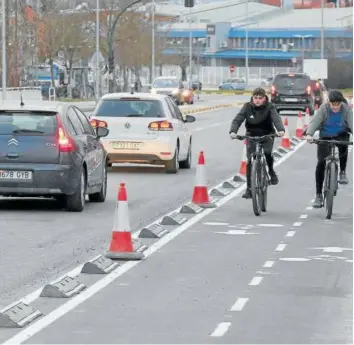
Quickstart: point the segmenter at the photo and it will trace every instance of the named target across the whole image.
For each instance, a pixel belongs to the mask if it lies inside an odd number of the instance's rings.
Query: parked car
[[[184,94],[184,86],[182,82],[178,77],[172,76],[168,76],[164,77],[159,77],[154,80],[151,89],[150,88],[152,94],[158,94],[167,95],[174,100],[177,105],[180,105],[184,103],[183,92]]]
[[[246,88],[246,83],[244,79],[238,79],[234,78],[232,79],[227,79],[227,80],[222,82],[219,86],[219,90],[245,90]]]
[[[133,94],[129,93],[105,94],[97,105],[91,117],[91,121],[96,120],[104,120],[110,128],[110,133],[102,142],[108,154],[108,164],[121,163],[164,165],[167,173],[177,173],[180,168],[191,169],[192,147],[192,134],[186,124],[195,121],[195,117],[189,115],[183,116],[179,108],[168,95],[140,93]]]
[[[7,197],[54,197],[61,201],[68,211],[81,212],[85,206],[85,196],[89,195],[89,200],[95,202],[105,202],[107,188],[106,153],[100,139],[108,135],[109,131],[106,124],[102,123],[100,128],[94,129],[85,114],[78,108],[67,103],[53,102],[37,102],[21,106],[12,102],[0,104],[0,195]]]
[[[311,85],[311,79],[307,74],[301,73],[278,73],[274,79],[271,88],[271,101],[275,106],[278,111],[287,110],[294,111],[298,110],[302,111],[306,111],[306,108],[309,108],[311,116],[314,112],[314,94]]]

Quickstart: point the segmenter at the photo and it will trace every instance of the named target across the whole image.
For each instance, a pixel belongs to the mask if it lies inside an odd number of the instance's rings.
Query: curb
[[[244,102],[234,102],[232,103],[224,104],[220,104],[212,106],[209,106],[198,108],[185,109],[181,110],[182,115],[187,115],[205,112],[208,111],[216,110],[224,108],[229,108],[236,107],[240,106],[244,104]]]

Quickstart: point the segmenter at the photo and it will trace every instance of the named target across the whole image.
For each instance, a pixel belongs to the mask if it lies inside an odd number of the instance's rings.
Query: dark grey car
[[[63,202],[67,210],[79,212],[83,210],[85,205],[85,197],[87,193],[90,201],[104,202],[106,197],[107,181],[107,155],[100,141],[100,137],[108,136],[109,130],[103,127],[94,129],[91,125],[85,114],[76,107],[66,103],[54,102],[38,102],[22,106],[16,105],[12,102],[0,105],[0,195],[4,196],[27,197],[54,197]]]

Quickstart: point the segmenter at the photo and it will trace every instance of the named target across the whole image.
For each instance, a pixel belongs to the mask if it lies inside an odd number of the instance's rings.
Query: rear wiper
[[[141,114],[130,114],[126,115],[126,117],[142,117],[145,115]]]
[[[46,132],[38,130],[24,129],[16,129],[18,130],[13,130],[12,134],[13,133],[36,133],[43,134]]]

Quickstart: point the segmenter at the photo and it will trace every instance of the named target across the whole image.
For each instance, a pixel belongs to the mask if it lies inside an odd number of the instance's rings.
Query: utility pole
[[[188,8],[189,8],[189,81],[191,87],[192,85],[192,54],[193,56],[192,47],[192,18],[191,11],[195,4],[194,0],[185,0],[184,2],[184,6]]]

